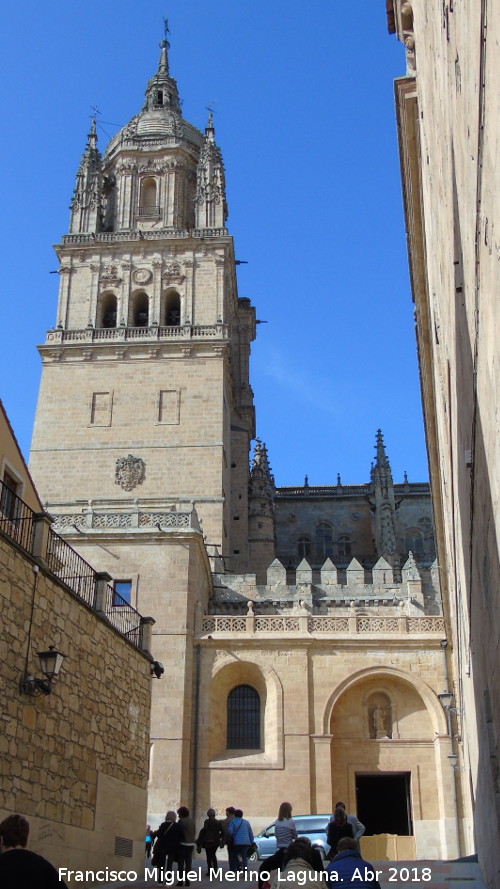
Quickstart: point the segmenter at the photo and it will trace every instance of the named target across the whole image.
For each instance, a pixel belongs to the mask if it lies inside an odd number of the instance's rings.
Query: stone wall
[[[31,848],[50,858],[56,866],[80,868],[113,866],[142,867],[148,766],[151,681],[149,659],[26,554],[0,534],[0,611],[2,615],[0,662],[3,707],[0,714],[1,817],[14,812],[25,814],[31,825]],[[19,684],[25,673],[41,676],[36,653],[51,644],[66,655],[51,694],[34,697],[21,693]],[[115,855],[115,838],[123,838],[121,854]]]
[[[500,433],[498,328],[499,324],[499,216],[498,161],[500,152],[499,71],[496,59],[500,25],[496,4],[491,0],[475,4],[394,1],[395,31],[407,48],[408,76],[395,81],[405,209],[423,400],[444,604],[450,627],[456,680],[454,706],[462,720],[455,752],[464,793],[469,796],[470,821],[460,849],[465,854],[477,849],[487,886],[497,886],[500,879],[500,718],[497,703],[500,699],[500,614],[499,601],[500,573],[498,516],[500,501],[499,449]]]

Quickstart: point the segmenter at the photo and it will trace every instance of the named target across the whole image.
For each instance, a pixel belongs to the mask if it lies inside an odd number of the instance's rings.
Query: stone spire
[[[249,491],[249,545],[250,569],[257,574],[257,583],[266,583],[267,569],[275,557],[275,536],[274,513],[275,481],[270,468],[266,445],[257,438],[255,446],[250,474]]]
[[[102,174],[101,155],[97,148],[96,120],[93,119],[87,139],[87,144],[76,175],[76,183],[70,208],[71,212],[70,223],[70,233],[95,233],[100,230],[102,213],[101,203],[102,183]]]
[[[225,192],[225,179],[224,168],[221,153],[215,142],[215,134],[212,111],[210,111],[203,145],[197,166],[196,205],[196,225],[197,229],[210,228],[223,228],[227,217],[227,208]]]
[[[374,484],[387,485],[393,485],[393,480],[389,461],[385,450],[385,446],[381,429],[378,428],[376,438],[376,460],[371,470],[371,479]]]
[[[377,556],[390,556],[392,565],[396,568],[397,558],[396,509],[392,474],[383,439],[382,431],[378,429],[376,437],[376,460],[371,469],[372,494],[371,501],[374,508],[375,537]]]
[[[166,24],[165,35],[164,39],[160,43],[161,51],[157,71],[155,74],[148,82],[145,95],[146,101],[143,110],[164,109],[168,109],[180,115],[181,111],[177,85],[175,80],[169,75],[168,50],[170,45],[166,37],[168,31],[168,27]]]

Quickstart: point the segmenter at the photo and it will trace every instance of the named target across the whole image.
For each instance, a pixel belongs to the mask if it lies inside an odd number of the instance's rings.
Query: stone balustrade
[[[139,528],[150,528],[160,530],[171,528],[194,528],[199,531],[199,526],[196,513],[192,512],[143,512],[139,511],[119,512],[97,512],[92,509],[87,509],[82,513],[66,513],[53,516],[53,527],[56,531],[87,530]]]
[[[225,616],[211,615],[203,616],[201,623],[201,636],[225,634],[243,634],[250,635],[258,633],[285,635],[290,634],[309,635],[313,636],[326,634],[348,636],[379,635],[443,635],[445,631],[444,618],[436,616],[410,617],[406,615],[390,617],[371,616],[352,614],[337,617],[302,614],[293,615],[263,616],[256,615],[252,612],[245,616]]]
[[[228,340],[228,328],[226,324],[204,325],[193,325],[188,324],[177,326],[125,327],[104,328],[64,329],[48,330],[45,343],[51,344],[73,342],[83,342],[88,343],[108,341],[112,342],[135,341],[153,341],[174,339],[179,340],[208,339],[210,338]]]

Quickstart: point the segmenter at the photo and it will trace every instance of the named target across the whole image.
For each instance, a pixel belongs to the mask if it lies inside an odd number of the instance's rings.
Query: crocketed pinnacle
[[[266,446],[261,440],[257,439],[255,445],[250,476],[250,496],[265,498],[272,502],[274,501],[275,485],[275,481],[270,468]]]
[[[378,428],[376,438],[376,460],[371,470],[371,479],[374,484],[387,485],[393,484],[392,474],[390,464],[386,452],[381,429]]]

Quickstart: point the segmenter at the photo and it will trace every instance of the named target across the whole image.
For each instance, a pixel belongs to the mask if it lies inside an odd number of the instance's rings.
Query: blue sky
[[[24,453],[28,453],[40,373],[40,360],[36,348],[55,321],[59,265],[51,247],[67,231],[74,178],[86,140],[92,105],[100,109],[99,148],[141,108],[146,82],[156,69],[164,15],[170,21],[170,69],[178,84],[185,118],[203,130],[209,104],[213,103],[216,134],[225,161],[230,228],[238,258],[249,262],[238,269],[239,295],[251,299],[261,320],[251,359],[251,380],[255,394],[258,436],[266,442],[277,484],[301,484],[307,472],[310,484],[335,484],[339,472],[346,485],[368,481],[377,427],[383,430],[395,480],[426,481],[427,471],[406,250],[392,81],[405,73],[404,48],[386,31],[385,0],[360,0],[355,4],[331,0],[249,0],[142,1],[118,0],[28,1],[4,18],[1,65],[4,131],[1,143],[0,183],[3,266],[3,332],[0,354],[0,393]]]

